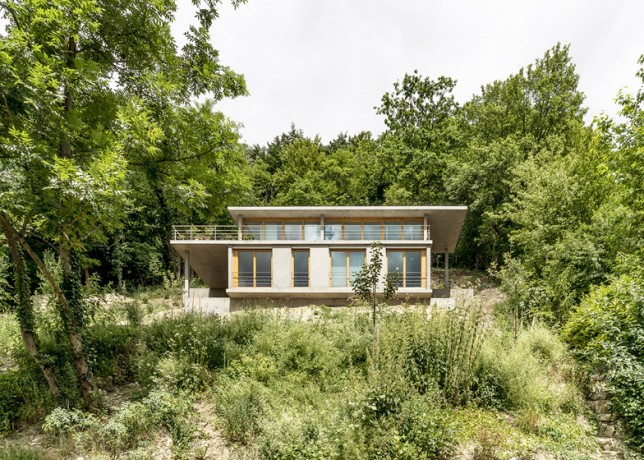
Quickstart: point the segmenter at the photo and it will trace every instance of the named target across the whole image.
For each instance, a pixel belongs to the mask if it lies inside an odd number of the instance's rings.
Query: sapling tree
[[[399,275],[397,272],[389,273],[384,276],[384,283],[382,292],[379,292],[380,282],[383,278],[381,275],[383,263],[382,256],[382,245],[378,242],[371,243],[371,256],[369,262],[365,263],[362,270],[357,273],[351,283],[354,294],[363,301],[371,305],[372,311],[373,329],[376,330],[377,310],[379,303],[386,303],[393,298],[398,288]]]

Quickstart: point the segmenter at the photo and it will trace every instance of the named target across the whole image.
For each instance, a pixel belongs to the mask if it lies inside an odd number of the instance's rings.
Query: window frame
[[[253,284],[252,288],[273,288],[273,258],[272,249],[233,249],[233,288],[239,288],[239,252],[252,252],[253,268]],[[269,286],[257,286],[257,253],[270,253],[270,281]],[[251,288],[251,286],[240,286],[243,288]]]
[[[401,284],[397,287],[402,288],[418,288],[422,289],[427,287],[427,250],[424,248],[387,248],[385,252],[386,271],[388,275],[390,274],[389,267],[389,254],[392,252],[403,252],[402,265],[402,276],[400,280]],[[406,286],[407,282],[407,252],[420,252],[420,262],[421,266],[420,279],[420,286],[412,286],[410,287]]]
[[[366,249],[363,248],[361,249],[334,248],[329,250],[329,288],[351,288],[350,256],[351,253],[363,253],[363,268],[366,261]],[[346,269],[345,280],[346,284],[343,286],[333,286],[333,252],[345,252],[345,271]]]
[[[310,249],[291,249],[291,287],[296,288],[310,288],[310,281],[311,269],[310,271],[311,258]],[[306,286],[295,286],[295,253],[306,253],[308,257],[307,258],[307,282]]]

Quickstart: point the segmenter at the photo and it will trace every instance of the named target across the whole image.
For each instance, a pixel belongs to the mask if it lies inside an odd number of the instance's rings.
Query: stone
[[[599,391],[592,393],[588,396],[591,401],[604,400],[608,400],[609,398],[609,394],[605,391]]]
[[[607,414],[611,413],[609,401],[605,400],[598,400],[596,401],[591,401],[589,404],[592,410],[597,414]]]
[[[611,413],[607,414],[598,414],[597,417],[598,422],[614,422],[616,421],[616,417],[615,414],[609,414]]]
[[[615,426],[611,424],[607,423],[601,423],[600,421],[598,428],[598,437],[607,438],[612,438],[615,433]]]

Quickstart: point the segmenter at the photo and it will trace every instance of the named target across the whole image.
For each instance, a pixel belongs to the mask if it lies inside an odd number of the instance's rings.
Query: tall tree
[[[163,113],[163,109],[178,101],[185,101],[194,96],[210,94],[217,98],[244,94],[244,79],[219,63],[217,53],[210,43],[209,29],[217,15],[218,0],[195,1],[197,23],[188,29],[185,46],[179,51],[169,30],[177,4],[172,0],[150,2],[139,0],[60,0],[52,2],[20,0],[0,2],[3,15],[8,21],[7,32],[0,39],[0,161],[0,197],[5,236],[14,235],[34,261],[38,258],[25,237],[33,234],[57,246],[63,266],[63,284],[59,287],[51,275],[47,277],[58,297],[61,320],[68,338],[83,400],[88,407],[94,407],[93,387],[83,342],[83,304],[78,287],[80,280],[79,259],[89,242],[100,240],[107,230],[120,226],[126,203],[125,179],[129,138],[123,135],[123,121],[132,107],[130,100],[135,96]],[[47,271],[41,262],[38,268]]]

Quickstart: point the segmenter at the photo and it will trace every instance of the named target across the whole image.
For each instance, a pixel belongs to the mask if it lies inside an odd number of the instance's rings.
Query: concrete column
[[[242,224],[243,222],[243,218],[241,217],[239,217],[237,221],[238,231],[238,240],[241,241],[243,237],[242,228],[243,228]]]
[[[448,289],[450,288],[449,273],[449,253],[446,247],[445,252],[445,288]]]
[[[431,260],[431,249],[429,246],[426,250],[426,289],[429,290],[431,289],[431,269],[432,265]]]
[[[185,251],[184,256],[184,294],[186,297],[189,296],[190,292],[190,253],[189,251]]]
[[[233,288],[234,284],[233,283],[233,250],[232,246],[229,246],[228,249],[227,270],[227,288]]]
[[[427,241],[429,236],[427,227],[428,225],[428,216],[426,213],[423,217],[423,240]]]
[[[324,215],[321,215],[320,218],[320,228],[321,226],[320,233],[320,237],[322,241],[325,239],[325,232],[324,227],[325,223],[325,219]]]

